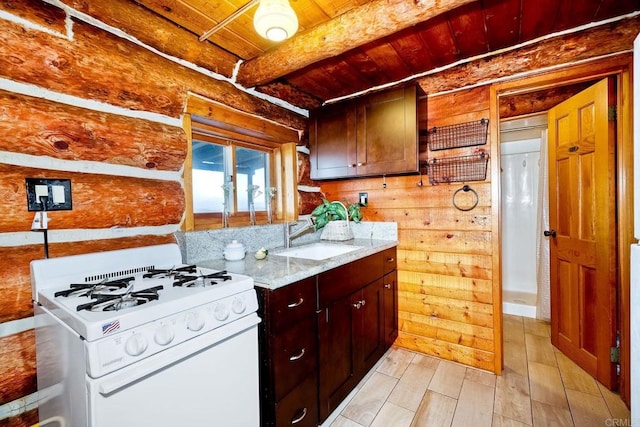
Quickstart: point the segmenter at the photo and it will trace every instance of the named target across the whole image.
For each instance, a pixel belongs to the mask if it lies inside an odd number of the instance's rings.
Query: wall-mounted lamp
[[[294,35],[298,28],[298,22],[297,17],[288,0],[261,0],[254,16],[254,28],[262,37],[273,41],[282,41]]]

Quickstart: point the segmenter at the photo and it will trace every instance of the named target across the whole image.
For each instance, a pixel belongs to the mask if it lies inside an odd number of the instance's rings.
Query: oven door
[[[137,426],[171,427],[180,426],[231,426],[246,427],[259,426],[258,358],[257,325],[260,320],[255,314],[238,320],[98,379],[87,378],[89,423],[90,427]]]

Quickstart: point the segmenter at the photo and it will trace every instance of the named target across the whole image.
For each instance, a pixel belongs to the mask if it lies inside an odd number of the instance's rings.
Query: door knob
[[[556,231],[554,230],[546,230],[543,232],[544,236],[549,237],[549,236],[555,238],[556,236]]]

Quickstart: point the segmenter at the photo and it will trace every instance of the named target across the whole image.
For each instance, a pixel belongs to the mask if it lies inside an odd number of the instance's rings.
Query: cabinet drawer
[[[322,273],[318,277],[319,308],[324,308],[333,302],[350,294],[363,287],[369,283],[383,276],[383,264],[382,259],[383,251],[367,257]]]
[[[277,335],[272,338],[273,359],[275,384],[275,399],[279,400],[296,386],[308,375],[317,371],[317,337],[315,315],[296,323],[291,329]]]
[[[383,251],[383,264],[384,274],[389,273],[397,269],[397,252],[395,247]]]
[[[314,276],[295,283],[281,288],[273,292],[270,296],[269,307],[270,305],[271,334],[276,334],[292,325],[297,323],[300,319],[314,315],[317,306],[316,299],[316,281]]]
[[[276,404],[276,426],[315,427],[318,421],[317,402],[317,376],[314,372],[305,379],[306,380],[293,390],[283,399]]]

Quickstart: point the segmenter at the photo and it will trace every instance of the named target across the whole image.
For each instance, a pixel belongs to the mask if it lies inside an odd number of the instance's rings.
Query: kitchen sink
[[[362,246],[344,245],[340,244],[324,243],[314,243],[288,249],[272,254],[273,255],[278,256],[300,258],[314,260],[322,260],[354,251],[362,248]]]

